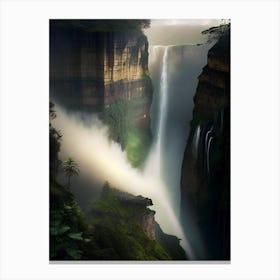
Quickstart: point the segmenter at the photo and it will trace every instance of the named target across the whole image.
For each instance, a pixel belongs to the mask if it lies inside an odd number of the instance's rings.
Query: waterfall
[[[208,136],[212,133],[213,129],[213,124],[208,132],[207,130],[207,132],[205,138],[205,151],[207,155],[208,145]]]
[[[162,213],[162,207],[156,214],[156,219],[167,233],[177,235],[179,238],[186,239],[181,241],[181,245],[190,257],[190,252],[193,251],[191,259],[194,259],[205,256],[204,248],[199,229],[196,224],[196,217],[193,217],[191,211],[180,218],[184,225],[184,230],[182,230],[182,225],[179,221],[180,217],[181,185],[181,169],[188,136],[190,132],[190,128],[189,124],[192,118],[193,103],[193,99],[197,86],[197,78],[201,72],[201,70],[207,63],[207,55],[210,45],[205,44],[200,46],[191,45],[149,46],[149,70],[152,80],[154,89],[151,110],[151,129],[154,141],[145,166],[145,172],[149,173],[149,176],[158,177],[161,181],[160,193],[164,199],[167,206]],[[207,136],[207,140],[205,145],[205,126],[201,124],[196,129],[192,145],[192,149],[193,155],[197,158],[199,150],[207,152],[209,137],[213,136],[210,131]],[[214,139],[210,142],[209,152],[211,152]],[[191,247],[183,244],[188,242],[191,243]],[[188,239],[183,236],[187,235]]]
[[[197,158],[198,156],[198,149],[200,137],[200,134],[201,130],[200,125],[198,125],[195,132],[193,139],[192,149],[194,157]]]
[[[208,176],[210,176],[210,162],[209,164],[210,157],[209,153],[211,145],[211,141],[213,140],[213,137],[211,136],[208,143],[207,152],[207,168]]]
[[[162,147],[165,129],[167,113],[168,88],[168,76],[167,72],[168,56],[168,52],[169,46],[155,46],[152,50],[154,53],[154,57],[157,57],[159,52],[163,50],[163,54],[161,60],[160,77],[159,96],[157,101],[158,105],[158,109],[157,116],[154,116],[156,120],[155,137],[152,150],[151,151],[146,164],[146,172],[152,172],[152,174],[161,178],[162,152]]]
[[[158,175],[161,175],[161,164],[162,142],[165,130],[166,119],[167,115],[167,106],[168,88],[168,84],[167,77],[168,79],[167,70],[168,52],[169,46],[164,47],[164,52],[162,61],[162,65],[160,81],[160,98],[159,103],[158,120],[157,133],[155,145],[155,149],[157,162],[158,170]]]
[[[145,167],[144,174],[147,176],[151,176],[159,179],[161,188],[157,194],[157,199],[162,206],[163,206],[164,212],[157,212],[156,218],[160,223],[161,225],[165,225],[167,230],[166,233],[175,235],[181,239],[180,245],[184,248],[187,255],[190,259],[195,259],[194,255],[190,245],[184,233],[183,229],[173,208],[168,193],[168,187],[164,181],[162,169],[161,167],[163,158],[162,151],[167,117],[168,97],[168,57],[170,46],[155,46],[153,51],[163,51],[162,59],[161,61],[159,91],[159,96],[157,102],[159,107],[157,116],[155,116],[157,120],[155,131],[155,139]],[[170,224],[167,226],[166,222]]]
[[[211,142],[214,138],[213,133],[214,125],[212,125],[209,131],[207,131],[205,138],[205,147],[206,161],[207,173],[209,177],[210,175],[210,164],[209,162],[210,158],[209,151],[210,153]]]

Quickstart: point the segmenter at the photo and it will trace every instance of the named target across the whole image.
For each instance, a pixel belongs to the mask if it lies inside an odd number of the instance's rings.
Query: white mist
[[[93,116],[85,122],[84,118],[79,115],[69,115],[61,108],[57,106],[57,117],[53,122],[54,126],[63,134],[60,154],[61,160],[70,155],[74,158],[79,165],[81,172],[81,176],[91,177],[95,182],[98,181],[102,185],[105,181],[109,181],[111,185],[135,195],[142,195],[151,198],[154,204],[153,208],[156,212],[156,219],[162,228],[164,232],[175,235],[182,240],[182,245],[189,256],[193,255],[185,240],[183,232],[179,222],[172,208],[166,193],[166,187],[159,175],[158,168],[157,154],[152,150],[149,159],[150,167],[142,171],[132,167],[127,160],[126,153],[122,151],[120,145],[108,139],[108,129],[97,117]]]

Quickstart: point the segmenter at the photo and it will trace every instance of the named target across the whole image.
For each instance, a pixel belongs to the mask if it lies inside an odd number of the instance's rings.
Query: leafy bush
[[[74,203],[70,206],[66,204],[63,209],[50,210],[50,255],[51,259],[61,259],[65,260],[70,259],[81,259],[82,255],[82,242],[86,242],[83,237],[83,230],[85,230],[84,223],[79,215],[80,210],[76,209],[79,207]]]

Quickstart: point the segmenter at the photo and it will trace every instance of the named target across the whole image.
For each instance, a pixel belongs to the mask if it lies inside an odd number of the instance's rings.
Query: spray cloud
[[[100,121],[96,115],[90,115],[68,114],[62,107],[56,106],[57,117],[52,124],[63,134],[60,154],[61,160],[71,155],[79,165],[81,172],[81,176],[84,175],[96,182],[102,184],[107,180],[114,186],[122,190],[136,195],[140,195],[148,197],[152,199],[154,204],[153,208],[156,212],[156,219],[166,233],[175,235],[182,240],[181,245],[187,251],[188,256],[192,257],[192,251],[185,237],[180,224],[173,210],[167,193],[165,184],[156,171],[157,167],[155,153],[155,149],[152,149],[148,158],[146,166],[142,171],[131,166],[128,161],[125,152],[121,150],[121,146],[108,138],[108,128]]]

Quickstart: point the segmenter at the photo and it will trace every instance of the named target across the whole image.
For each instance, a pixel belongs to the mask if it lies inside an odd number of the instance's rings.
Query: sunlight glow
[[[172,208],[166,193],[166,187],[159,176],[157,171],[158,165],[154,162],[155,156],[153,149],[149,158],[149,168],[142,171],[132,167],[127,160],[126,153],[122,151],[120,145],[108,139],[108,129],[96,116],[92,115],[91,126],[85,126],[84,122],[79,115],[67,115],[63,109],[57,106],[57,117],[54,121],[54,126],[61,131],[63,138],[63,143],[61,148],[60,157],[64,158],[70,155],[76,160],[83,174],[90,176],[93,180],[97,180],[103,185],[105,181],[109,181],[111,185],[132,194],[145,196],[152,199],[154,204],[153,208],[156,212],[155,218],[166,233],[175,235],[182,240],[181,244],[184,248],[189,256],[193,256],[180,224]]]

